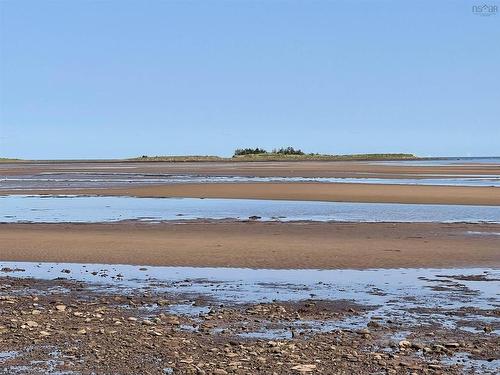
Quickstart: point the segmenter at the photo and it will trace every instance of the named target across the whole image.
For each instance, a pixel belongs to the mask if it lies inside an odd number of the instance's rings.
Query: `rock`
[[[380,323],[377,322],[373,320],[371,320],[367,325],[368,327],[377,328],[381,326]]]
[[[312,372],[316,369],[316,365],[312,364],[300,364],[302,365],[297,365],[291,368],[291,370],[302,373],[307,373]]]
[[[36,322],[34,321],[29,320],[31,321],[27,321],[26,324],[29,327],[37,327],[40,325]]]
[[[41,313],[41,311],[39,310],[34,309],[36,310],[32,310],[31,314],[34,315],[40,315]]]
[[[178,318],[174,316],[169,316],[164,318],[165,323],[173,325],[180,325],[180,322]]]
[[[491,333],[493,330],[494,329],[490,326],[485,326],[484,328],[483,326],[483,331],[486,333]]]
[[[445,343],[444,346],[447,347],[452,348],[456,348],[460,347],[460,344],[456,342],[448,342],[450,343]]]
[[[420,343],[417,343],[413,342],[411,346],[413,346],[411,347],[417,350],[422,350],[424,349],[424,345]]]
[[[60,312],[64,312],[65,311],[67,307],[65,305],[59,304],[61,305],[57,305],[56,304],[55,309]]]
[[[411,342],[407,340],[403,340],[401,341],[400,341],[398,345],[399,345],[400,348],[408,348],[412,346]]]
[[[153,322],[150,320],[146,319],[142,321],[142,324],[145,325],[150,326],[155,325],[154,322]]]
[[[357,332],[358,334],[363,335],[369,335],[371,334],[370,330],[369,330],[365,328],[366,329],[362,329]]]
[[[87,334],[87,330],[85,329],[81,329],[76,332],[78,333],[76,334],[83,335]]]
[[[437,344],[433,346],[433,350],[436,352],[445,352],[448,350],[442,345]]]
[[[222,369],[214,369],[213,372],[213,374],[221,375],[225,375],[229,373],[228,372]]]
[[[40,331],[40,335],[43,336],[50,336],[51,334],[49,332],[45,331]]]

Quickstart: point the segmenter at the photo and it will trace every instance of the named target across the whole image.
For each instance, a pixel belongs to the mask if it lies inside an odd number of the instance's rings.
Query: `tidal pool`
[[[327,202],[304,201],[230,199],[166,198],[107,197],[91,196],[47,196],[9,195],[0,197],[0,222],[8,223],[25,222],[41,223],[74,222],[112,222],[128,220],[156,221],[206,219],[229,219],[246,220],[251,217],[256,220],[303,221],[381,222],[463,222],[476,223],[481,222],[500,223],[500,206],[440,205],[414,204]]]
[[[447,175],[425,174],[418,175],[412,174],[404,175],[400,178],[378,178],[370,177],[370,173],[363,173],[356,177],[343,178],[337,177],[283,177],[277,176],[265,177],[243,176],[220,176],[186,175],[153,174],[126,172],[113,173],[93,172],[67,172],[61,173],[48,172],[35,175],[6,176],[0,177],[0,190],[26,190],[35,189],[39,190],[50,189],[65,189],[128,187],[134,185],[172,184],[189,183],[234,183],[263,182],[305,182],[328,183],[358,183],[369,184],[424,185],[467,186],[487,186],[500,187],[500,174],[482,175]]]
[[[451,269],[383,269],[361,270],[317,270],[313,269],[295,270],[176,267],[60,263],[0,262],[0,276],[45,279],[63,278],[90,283],[99,291],[117,293],[165,293],[182,296],[179,305],[173,304],[168,307],[171,312],[196,316],[200,311],[200,307],[186,303],[191,299],[202,298],[227,305],[261,303],[279,301],[291,302],[309,300],[349,301],[372,307],[363,314],[340,321],[333,321],[322,325],[322,329],[365,327],[372,317],[383,316],[403,321],[407,326],[411,324],[427,325],[438,324],[444,327],[469,331],[479,331],[483,325],[493,325],[493,334],[498,334],[500,327],[500,319],[492,312],[500,308],[500,270],[483,268]],[[26,289],[23,293],[34,294],[34,290]]]

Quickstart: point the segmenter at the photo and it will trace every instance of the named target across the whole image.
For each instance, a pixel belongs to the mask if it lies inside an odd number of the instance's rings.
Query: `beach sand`
[[[414,177],[420,175],[472,175],[487,175],[500,174],[500,166],[496,164],[436,165],[408,165],[351,161],[299,161],[289,162],[285,161],[275,162],[172,162],[93,161],[75,161],[71,162],[53,161],[0,163],[0,175],[13,176],[44,173],[87,172],[112,173],[182,174],[209,176],[255,176],[266,177],[271,176],[294,177],[354,177],[395,178]]]
[[[59,174],[59,178],[86,179],[91,173],[92,179],[108,181],[91,188],[72,183],[71,187],[58,186],[54,187],[42,181],[39,186],[32,180],[26,184],[30,188],[9,189],[5,187],[0,190],[0,194],[80,194],[113,196],[229,198],[332,201],[347,202],[368,202],[437,204],[500,205],[500,189],[493,187],[396,185],[386,184],[295,182],[221,183],[149,184],[133,178],[139,176],[193,175],[201,176],[314,177],[346,177],[397,178],[462,177],[477,175],[500,175],[500,166],[493,164],[481,164],[434,166],[403,165],[360,162],[171,162],[42,162],[0,163],[0,175],[9,178],[19,178],[22,186],[22,179],[50,179],[55,174]],[[108,183],[117,176],[131,180],[127,187],[116,187]]]
[[[203,222],[150,224],[133,222],[98,224],[0,224],[0,248],[1,260],[28,261],[102,263],[177,266],[276,268],[322,268],[326,269],[347,268],[449,267],[500,267],[500,235],[469,235],[466,231],[493,233],[500,233],[500,225],[486,224],[386,223],[320,223],[316,222],[284,223],[223,221],[219,222]]]
[[[124,188],[87,188],[65,189],[45,189],[1,190],[0,194],[4,195],[13,194],[45,194],[49,195],[68,194],[110,196],[159,197],[229,198],[256,199],[297,200],[350,202],[438,204],[496,205],[500,205],[500,189],[495,187],[432,186],[398,185],[336,183],[194,183],[192,184],[174,184],[139,186],[135,186]]]

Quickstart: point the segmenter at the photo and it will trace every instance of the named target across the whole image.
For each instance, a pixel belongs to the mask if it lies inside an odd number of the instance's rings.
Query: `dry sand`
[[[258,268],[360,268],[437,267],[500,267],[500,237],[496,235],[467,235],[467,231],[500,233],[500,225],[486,224],[445,224],[423,223],[400,224],[386,223],[288,223],[232,222],[205,222],[148,224],[133,222],[113,224],[0,224],[0,260],[20,261],[73,262],[182,266],[245,267]]]

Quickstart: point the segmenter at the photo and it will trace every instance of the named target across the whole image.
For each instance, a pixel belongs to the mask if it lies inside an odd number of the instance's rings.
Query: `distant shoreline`
[[[85,162],[100,163],[124,163],[147,162],[228,162],[278,162],[337,161],[417,161],[462,160],[489,159],[500,158],[500,156],[478,156],[474,157],[460,156],[432,157],[421,157],[410,154],[353,154],[351,155],[274,155],[270,156],[266,155],[249,155],[234,157],[224,157],[212,155],[203,156],[199,155],[171,156],[153,156],[129,158],[117,159],[31,159],[9,158],[0,158],[0,163],[81,163]]]

